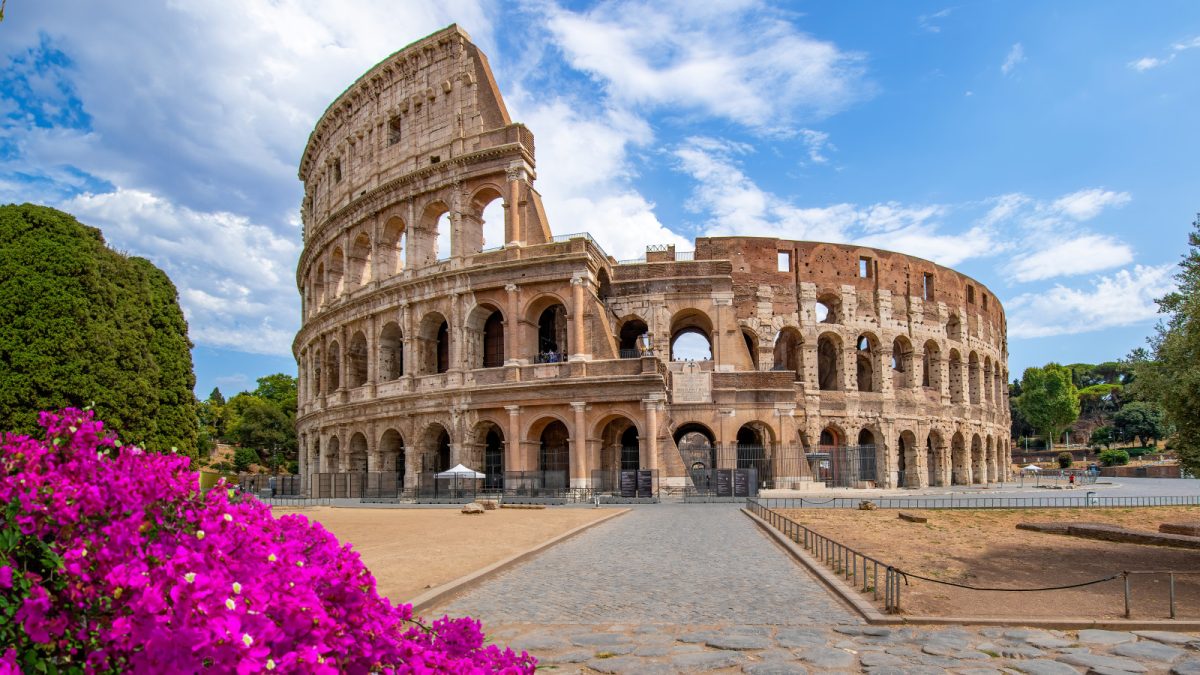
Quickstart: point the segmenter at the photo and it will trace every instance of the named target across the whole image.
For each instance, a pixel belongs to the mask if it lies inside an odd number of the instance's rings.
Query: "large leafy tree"
[[[1173,444],[1182,464],[1194,474],[1200,472],[1200,214],[1189,234],[1189,251],[1182,259],[1176,274],[1177,290],[1158,300],[1160,311],[1168,316],[1158,327],[1156,335],[1150,339],[1154,358],[1137,361],[1136,372],[1140,392],[1160,403],[1176,433]]]
[[[1124,406],[1113,416],[1113,425],[1118,438],[1132,440],[1137,439],[1144,448],[1151,441],[1157,441],[1166,436],[1167,430],[1162,410],[1157,404],[1149,402],[1133,402]]]
[[[148,261],[109,250],[99,230],[82,224],[68,214],[46,207],[27,204],[0,206],[0,429],[35,432],[37,410],[92,406],[126,440],[162,452],[174,447],[189,454],[195,454],[197,434],[193,370],[186,321],[178,305],[176,289],[168,277]]]
[[[1053,447],[1053,439],[1077,419],[1080,413],[1079,395],[1069,368],[1053,363],[1040,368],[1029,368],[1024,371],[1020,387],[1021,393],[1014,404],[1030,425],[1044,435],[1049,447]]]
[[[223,408],[228,425],[226,439],[237,443],[244,448],[254,448],[271,468],[277,469],[296,458],[297,442],[295,430],[295,417],[297,409],[297,386],[295,377],[284,374],[273,374],[258,379],[256,389],[252,392],[243,392],[231,398]],[[210,395],[209,404],[214,401]]]

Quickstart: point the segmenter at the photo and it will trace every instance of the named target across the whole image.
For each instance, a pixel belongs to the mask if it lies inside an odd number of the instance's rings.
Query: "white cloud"
[[[1022,44],[1018,42],[1011,47],[1000,69],[1004,75],[1009,75],[1015,68],[1019,64],[1027,60],[1024,51]]]
[[[225,212],[199,212],[144,191],[120,189],[108,194],[81,194],[56,205],[87,223],[100,228],[111,247],[145,257],[166,271],[179,290],[181,304],[189,322],[189,334],[196,343],[248,352],[277,355],[291,355],[290,345],[298,324],[299,302],[294,280],[294,266],[301,247],[297,236],[280,236],[268,227],[251,222],[247,217]]]
[[[557,233],[590,232],[609,254],[619,259],[629,259],[643,256],[647,244],[672,243],[682,250],[691,248],[692,242],[666,228],[653,212],[654,205],[632,187],[632,179],[637,176],[629,153],[647,145],[652,139],[651,127],[643,120],[618,109],[596,110],[560,98],[538,99],[519,88],[509,100],[515,117],[526,122],[538,135],[538,186],[552,227]]]
[[[1090,220],[1098,215],[1106,208],[1123,206],[1132,200],[1130,194],[1126,192],[1117,192],[1096,188],[1078,191],[1064,196],[1056,200],[1053,204],[1054,208],[1066,215],[1078,221]]]
[[[1034,281],[1056,277],[1086,274],[1127,264],[1133,261],[1133,251],[1129,246],[1109,236],[1090,234],[1067,240],[1050,243],[1026,255],[1017,256],[1010,268],[1016,280],[1022,282]]]
[[[794,134],[796,120],[825,118],[870,95],[872,88],[863,77],[864,57],[803,33],[760,1],[750,0],[697,4],[681,0],[659,2],[621,0],[601,4],[586,12],[575,12],[552,3],[544,8],[551,37],[573,67],[588,73],[601,82],[613,99],[623,105],[649,105],[696,111],[735,122],[757,131],[786,135]]]
[[[1029,338],[1082,333],[1152,321],[1157,315],[1157,307],[1154,300],[1173,290],[1175,286],[1172,275],[1175,269],[1174,263],[1157,266],[1135,266],[1132,270],[1123,269],[1110,276],[1102,276],[1092,280],[1087,288],[1074,288],[1058,285],[1046,290],[1021,295],[1005,303],[1009,324],[1009,336],[1016,338]]]
[[[800,138],[806,147],[810,161],[817,164],[824,164],[828,162],[828,158],[823,154],[828,150],[836,150],[835,146],[829,142],[829,137],[828,133],[809,129],[801,129],[799,132]]]
[[[1142,72],[1167,65],[1174,61],[1180,52],[1186,51],[1191,49],[1200,48],[1200,35],[1190,39],[1175,43],[1171,45],[1166,55],[1161,57],[1147,56],[1131,61],[1127,65],[1132,69]]]
[[[942,28],[939,21],[948,17],[957,7],[949,7],[928,15],[920,15],[918,18],[918,25],[927,32],[935,33],[939,33]]]

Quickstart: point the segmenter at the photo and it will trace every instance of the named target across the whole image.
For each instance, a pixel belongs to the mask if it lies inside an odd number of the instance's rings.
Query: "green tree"
[[[1102,426],[1095,429],[1092,433],[1090,439],[1090,445],[1095,448],[1102,446],[1108,449],[1115,440],[1115,436],[1112,427],[1108,426]]]
[[[243,447],[236,450],[234,454],[233,465],[236,472],[243,473],[247,471],[251,465],[259,463],[260,459],[255,451],[250,448]]]
[[[1140,361],[1134,371],[1146,397],[1158,401],[1176,432],[1171,444],[1183,466],[1193,474],[1200,473],[1200,213],[1188,237],[1189,251],[1183,256],[1176,274],[1177,290],[1158,300],[1159,310],[1167,316],[1150,340],[1154,358]]]
[[[176,289],[167,276],[146,260],[123,255],[108,248],[99,230],[81,224],[70,215],[47,207],[26,204],[0,206],[0,429],[34,433],[37,410],[91,406],[124,440],[162,452],[173,448],[195,455],[198,427],[193,393],[194,379],[186,322],[178,305]]]
[[[1072,380],[1071,370],[1055,363],[1051,363],[1041,368],[1029,368],[1024,371],[1021,383],[1021,393],[1016,402],[1016,406],[1026,420],[1047,439],[1048,447],[1052,448],[1054,438],[1078,418],[1080,411],[1079,394]]]
[[[1072,467],[1074,460],[1072,453],[1064,451],[1059,453],[1056,458],[1056,460],[1060,468],[1064,469]]]
[[[1120,449],[1105,450],[1100,453],[1099,460],[1105,466],[1123,465],[1128,464],[1130,457],[1127,451]]]
[[[1144,448],[1152,440],[1156,442],[1164,437],[1167,431],[1162,410],[1157,404],[1145,402],[1133,402],[1124,406],[1113,416],[1113,426],[1118,437],[1131,440],[1137,439]]]

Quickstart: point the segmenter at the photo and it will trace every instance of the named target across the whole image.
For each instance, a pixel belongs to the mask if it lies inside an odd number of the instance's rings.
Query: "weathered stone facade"
[[[676,444],[682,433],[697,432],[716,445],[732,445],[752,436],[768,456],[840,445],[875,446],[878,484],[885,486],[988,482],[1006,477],[1010,461],[1005,317],[1001,305],[985,286],[956,272],[915,257],[859,246],[745,237],[700,238],[692,254],[651,246],[644,261],[618,263],[586,235],[553,238],[536,189],[533,134],[510,120],[485,58],[460,28],[452,26],[406,47],[377,65],[334,101],[316,126],[302,159],[304,246],[296,276],[303,300],[303,325],[293,344],[300,375],[299,429],[301,473],[404,470],[406,485],[420,472],[461,463],[490,472],[546,469],[547,462],[569,472],[571,486],[588,487],[594,470],[634,466],[658,471],[663,485],[684,485],[688,474]],[[503,202],[504,246],[484,251],[482,212],[494,199]],[[701,337],[712,358],[672,361],[674,341],[687,333]],[[449,256],[437,255],[439,219],[451,230]],[[807,476],[776,470],[776,485],[785,488]]]

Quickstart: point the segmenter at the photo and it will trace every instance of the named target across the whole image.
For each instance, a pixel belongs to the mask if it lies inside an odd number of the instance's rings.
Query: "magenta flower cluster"
[[[0,675],[11,672],[101,672],[508,673],[532,673],[537,662],[529,655],[485,644],[479,621],[443,617],[428,627],[415,620],[409,605],[393,606],[376,592],[375,582],[355,551],[300,514],[274,518],[269,507],[251,498],[241,499],[220,488],[202,494],[186,457],[145,453],[136,447],[121,447],[88,410],[41,414],[45,440],[6,434],[0,447],[0,582]]]

